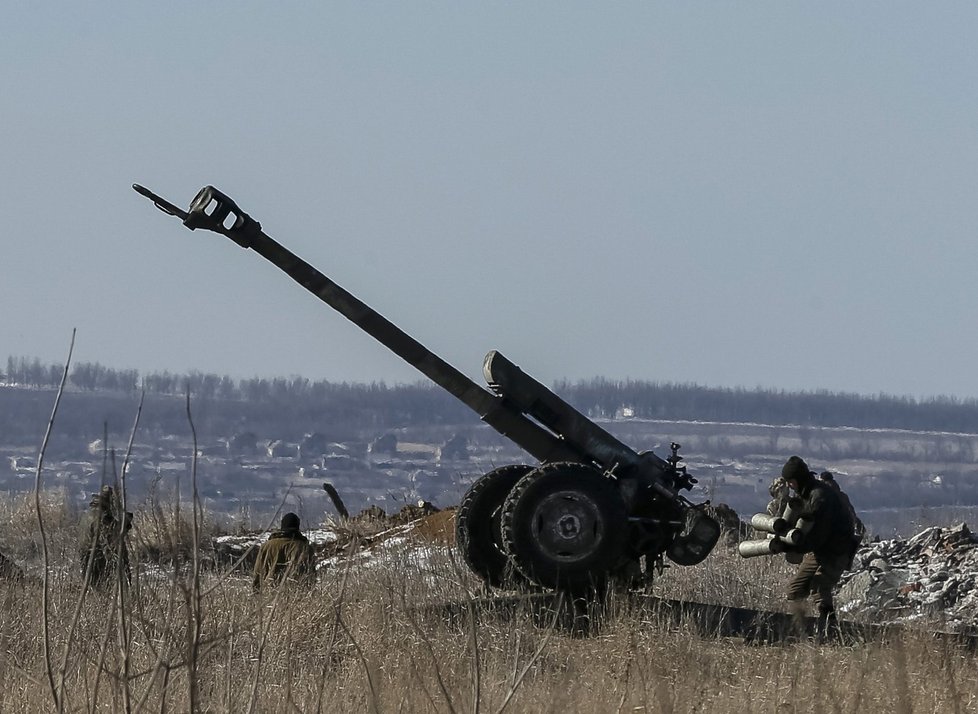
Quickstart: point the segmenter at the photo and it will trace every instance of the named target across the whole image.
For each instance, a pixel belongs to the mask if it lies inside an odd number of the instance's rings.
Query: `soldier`
[[[83,576],[87,576],[87,585],[94,587],[105,587],[111,583],[118,567],[123,568],[127,584],[131,578],[126,537],[132,527],[133,514],[127,511],[120,519],[121,505],[112,487],[106,485],[90,500],[90,512],[89,523],[80,543],[80,563]]]
[[[835,490],[818,480],[805,462],[799,456],[791,456],[782,468],[782,476],[801,501],[799,522],[803,533],[801,540],[794,550],[804,554],[799,567],[787,587],[787,598],[798,618],[804,613],[806,600],[811,594],[818,613],[818,635],[820,639],[838,631],[832,591],[850,562],[854,525],[846,508]]]
[[[823,471],[820,475],[819,479],[835,491],[845,507],[853,524],[852,543],[852,549],[849,566],[851,568],[852,561],[865,535],[866,530],[865,526],[857,514],[847,494],[843,491],[832,473],[828,471]]]
[[[314,551],[306,536],[300,532],[300,519],[296,514],[290,512],[283,516],[280,530],[272,532],[269,538],[259,549],[254,569],[253,589],[258,592],[265,584],[278,584],[288,580],[310,584],[315,581],[316,573]]]
[[[771,499],[766,508],[768,515],[780,517],[784,513],[787,503],[789,495],[789,489],[784,477],[778,477],[772,481],[769,487],[769,492]]]

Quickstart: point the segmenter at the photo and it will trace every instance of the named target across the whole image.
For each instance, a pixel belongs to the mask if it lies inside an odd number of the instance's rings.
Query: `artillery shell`
[[[755,530],[778,535],[786,533],[789,527],[789,523],[784,518],[763,513],[757,513],[752,516],[750,524]]]
[[[782,516],[789,525],[789,528],[795,523],[799,516],[802,508],[802,503],[800,499],[796,498],[789,498]]]
[[[787,544],[793,546],[799,545],[803,536],[802,530],[798,528],[792,528],[780,538]]]
[[[741,557],[746,558],[768,555],[773,555],[783,551],[784,545],[778,538],[767,539],[748,541],[743,541],[738,544],[738,552]]]

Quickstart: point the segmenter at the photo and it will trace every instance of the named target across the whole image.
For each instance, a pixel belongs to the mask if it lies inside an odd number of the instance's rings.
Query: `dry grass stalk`
[[[55,400],[38,455],[35,474],[34,497],[38,528],[41,540],[43,563],[42,586],[42,623],[45,669],[45,673],[49,688],[49,693],[57,710],[61,711],[61,699],[56,685],[51,653],[48,610],[49,604],[49,554],[46,533],[40,499],[43,463],[52,430],[67,379],[75,338],[75,331],[73,329],[68,354]]]
[[[799,710],[814,696],[824,710],[865,710],[967,711],[978,703],[974,653],[917,637],[845,647],[817,647],[807,643],[770,647],[700,636],[684,624],[665,626],[640,607],[618,604],[590,637],[581,637],[529,612],[494,613],[472,604],[475,612],[454,620],[417,607],[421,600],[465,602],[467,582],[445,582],[439,570],[451,571],[447,557],[415,568],[405,564],[406,552],[390,562],[359,571],[328,571],[310,592],[285,587],[267,596],[255,596],[246,578],[202,571],[203,588],[220,579],[224,584],[202,600],[196,707],[202,711],[282,710],[283,702],[301,711],[475,711],[474,668],[478,666],[480,711],[694,711],[775,710],[790,701]],[[124,686],[130,686],[132,710],[190,710],[188,644],[194,633],[189,603],[175,588],[175,572],[142,572],[140,586],[132,590],[128,675],[120,650],[101,647],[107,631],[113,632],[115,598],[93,591],[78,622],[78,637],[66,672],[65,710],[98,708],[114,701],[123,709]],[[35,584],[4,584],[2,590],[6,674],[0,677],[0,699],[6,711],[33,711],[46,687]],[[52,589],[51,647],[63,646],[77,591],[64,584]]]
[[[61,710],[190,711],[589,711],[682,712],[705,711],[970,711],[978,704],[978,678],[974,652],[915,634],[845,647],[819,647],[807,642],[765,647],[698,634],[692,623],[668,623],[636,599],[612,597],[603,611],[578,612],[577,617],[593,624],[585,637],[556,614],[541,613],[526,601],[516,607],[488,607],[476,596],[481,586],[445,548],[430,546],[423,552],[376,538],[376,525],[348,524],[347,552],[308,589],[285,587],[255,595],[249,579],[230,568],[205,568],[201,547],[214,527],[196,499],[196,458],[192,468],[193,507],[189,524],[183,520],[178,489],[168,509],[156,498],[135,508],[138,524],[134,554],[152,552],[139,538],[153,538],[156,557],[135,560],[132,588],[90,592],[73,577],[49,578],[49,574],[73,571],[77,554],[68,546],[49,551],[46,542],[70,544],[78,525],[53,493],[42,493],[39,482],[32,497],[40,525],[56,525],[41,535],[40,566],[46,576],[36,581],[0,582],[0,710],[13,711]],[[661,596],[739,606],[781,607],[780,590],[790,571],[774,558],[744,561],[721,548],[700,567],[668,569],[656,583]],[[64,653],[56,683],[49,654],[60,647]],[[371,557],[352,557],[362,543],[371,543]],[[188,398],[188,421],[196,439]]]

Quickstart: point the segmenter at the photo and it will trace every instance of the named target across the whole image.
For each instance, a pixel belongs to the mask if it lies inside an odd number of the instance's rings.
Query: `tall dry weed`
[[[247,577],[220,570],[202,570],[199,645],[194,655],[190,571],[175,558],[166,565],[140,564],[126,602],[130,634],[125,642],[115,634],[119,599],[111,592],[92,591],[86,598],[66,675],[65,710],[128,709],[135,711],[188,711],[190,656],[196,656],[196,708],[200,711],[458,712],[533,711],[725,712],[730,711],[970,711],[978,704],[975,654],[958,647],[916,636],[844,647],[800,643],[770,647],[702,636],[693,627],[659,621],[635,601],[614,599],[598,625],[583,635],[552,615],[525,604],[494,608],[484,605],[478,585],[445,550],[433,549],[423,556],[407,545],[388,545],[349,568],[340,564],[324,570],[312,589],[286,588],[254,595]],[[0,584],[0,707],[4,711],[47,711],[37,585]],[[757,592],[756,578],[769,580],[773,600],[783,575],[719,554],[712,568],[667,570],[661,581],[663,591],[702,600],[706,595],[745,599]],[[79,588],[77,579],[66,578],[53,584],[49,618],[53,652],[64,646]]]
[[[33,494],[9,494],[0,499],[0,552],[16,561],[31,566],[39,566],[42,546],[37,526],[37,509]],[[43,490],[39,499],[42,517],[49,528],[48,548],[53,566],[64,566],[75,559],[79,535],[80,509],[77,499],[73,499],[65,488],[56,487]]]

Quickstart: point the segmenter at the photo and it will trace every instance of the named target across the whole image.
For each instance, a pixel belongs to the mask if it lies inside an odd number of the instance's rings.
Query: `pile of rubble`
[[[942,629],[958,632],[978,630],[978,535],[973,534],[965,523],[950,528],[931,527],[908,539],[882,540],[864,544],[857,554],[851,570],[844,575],[838,597],[841,609],[849,616],[865,617],[879,622],[902,622],[921,621],[938,623]]]
[[[376,506],[365,510],[353,518],[344,519],[322,528],[303,530],[313,547],[322,565],[334,565],[353,554],[368,555],[378,546],[408,542],[418,545],[451,546],[454,542],[454,508],[439,510],[427,502],[403,507],[399,512],[389,515]],[[269,536],[269,531],[260,534],[226,535],[215,538],[212,544],[214,565],[219,566],[232,566],[241,571],[251,571],[258,548]]]

